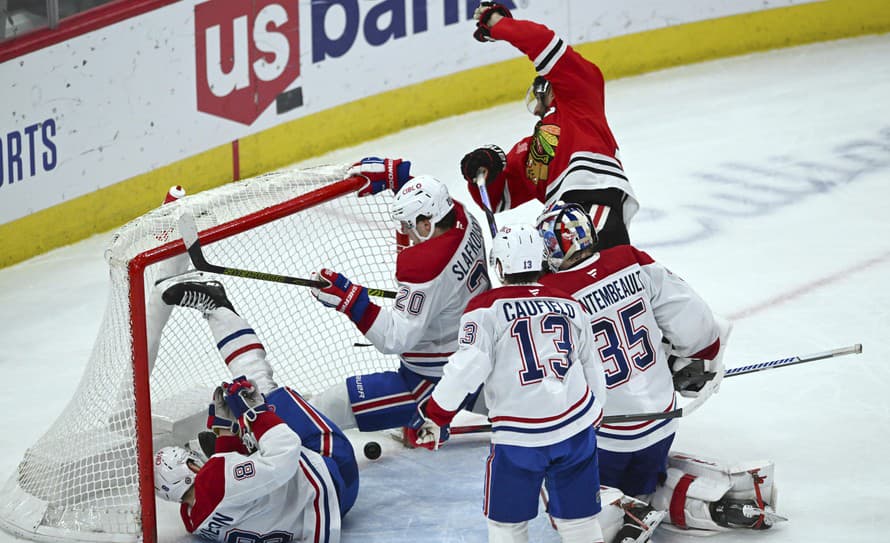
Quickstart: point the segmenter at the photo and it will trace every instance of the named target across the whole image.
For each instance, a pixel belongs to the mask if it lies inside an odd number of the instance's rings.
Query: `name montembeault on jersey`
[[[640,277],[642,270],[636,269],[623,274],[616,279],[602,285],[596,284],[592,290],[580,297],[579,302],[592,314],[603,310],[633,295],[643,291],[644,287]]]

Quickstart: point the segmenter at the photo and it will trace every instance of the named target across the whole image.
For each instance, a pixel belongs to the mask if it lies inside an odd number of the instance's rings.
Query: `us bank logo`
[[[282,94],[300,75],[299,50],[299,10],[297,1],[254,0],[250,1],[212,0],[195,6],[197,110],[247,125],[252,124],[277,98],[279,113],[303,104],[300,88]]]
[[[470,23],[479,0],[211,0],[195,5],[197,110],[250,126],[274,101],[279,114],[304,105],[301,86],[286,91],[301,74],[300,57],[299,4],[303,4],[303,14],[306,18],[304,46],[310,48],[304,56],[307,62],[320,63],[328,59],[347,56],[357,47],[365,51],[404,40],[407,47],[414,46],[413,38],[446,26]],[[502,0],[507,9],[517,9],[514,2]]]

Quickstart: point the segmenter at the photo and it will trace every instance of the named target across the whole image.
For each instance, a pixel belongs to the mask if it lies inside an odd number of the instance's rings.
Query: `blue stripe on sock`
[[[251,334],[255,335],[255,331],[251,328],[247,328],[236,331],[223,339],[217,344],[217,348],[220,350],[228,343],[242,336],[246,335]]]

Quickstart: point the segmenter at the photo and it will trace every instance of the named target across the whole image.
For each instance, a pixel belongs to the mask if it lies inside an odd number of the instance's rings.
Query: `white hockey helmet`
[[[546,209],[537,219],[537,227],[540,233],[548,253],[547,260],[552,271],[558,271],[564,260],[577,252],[594,246],[597,242],[597,235],[591,219],[583,207],[577,204],[557,201]]]
[[[437,223],[445,217],[454,206],[446,186],[434,177],[426,175],[421,175],[414,178],[405,183],[396,195],[391,210],[391,215],[394,220],[404,223],[420,240],[424,241],[430,238]],[[428,235],[422,237],[417,231],[417,219],[422,216],[428,217],[431,223],[431,229]]]
[[[519,224],[503,226],[494,237],[489,259],[490,266],[496,270],[500,281],[504,283],[504,276],[507,275],[542,271],[546,253],[543,241],[538,231],[530,225]]]
[[[154,482],[156,494],[163,499],[175,502],[181,502],[183,496],[194,484],[196,474],[187,464],[191,462],[200,467],[205,463],[197,454],[182,447],[170,446],[160,449],[154,456]]]

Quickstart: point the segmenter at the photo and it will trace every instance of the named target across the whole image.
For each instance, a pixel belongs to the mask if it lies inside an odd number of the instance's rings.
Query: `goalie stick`
[[[484,205],[484,210],[490,229],[493,238],[496,236],[498,231],[486,185],[485,180],[487,176],[487,168],[479,168],[474,180],[479,190],[481,199]]]
[[[207,261],[203,253],[194,216],[189,213],[184,213],[179,220],[179,229],[191,261],[197,270],[230,276],[282,283],[308,287],[323,288],[330,286],[328,282],[274,274],[263,272],[240,269],[212,264]],[[368,294],[372,296],[386,298],[395,298],[396,292],[381,289],[367,288]]]
[[[724,378],[757,372],[775,368],[794,365],[853,354],[862,354],[862,344],[855,344],[850,346],[804,356],[796,356],[772,361],[753,364],[728,369],[724,371]],[[700,397],[680,408],[664,412],[603,416],[603,423],[630,422],[679,418],[689,414],[699,407],[702,402],[706,397]],[[480,425],[454,426],[450,427],[450,434],[455,435],[490,432],[492,427],[489,423]]]

